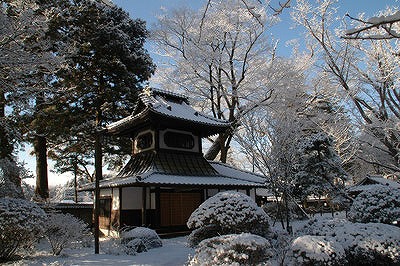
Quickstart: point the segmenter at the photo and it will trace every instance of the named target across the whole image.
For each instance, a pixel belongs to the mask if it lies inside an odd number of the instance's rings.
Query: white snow
[[[147,265],[168,266],[185,265],[188,260],[189,256],[193,256],[194,250],[186,246],[186,237],[177,237],[179,238],[163,239],[163,246],[161,247],[152,249],[146,252],[140,253],[134,256],[130,255],[114,255],[104,254],[101,247],[107,245],[106,241],[100,241],[100,254],[94,254],[94,248],[66,249],[61,256],[53,256],[48,252],[49,248],[47,247],[42,247],[47,251],[43,251],[36,255],[19,261],[9,263],[6,265],[13,265],[17,266],[28,265],[112,265],[117,266],[132,265]]]

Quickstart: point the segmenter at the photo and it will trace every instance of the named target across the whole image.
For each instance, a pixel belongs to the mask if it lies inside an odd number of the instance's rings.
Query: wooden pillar
[[[147,214],[146,210],[147,200],[147,191],[146,187],[143,187],[142,190],[142,207],[141,214],[142,226],[146,226],[147,224],[146,214]]]
[[[155,209],[156,207],[155,214],[155,218],[156,224],[159,228],[161,225],[161,218],[160,201],[160,188],[158,187],[156,187],[155,192]]]

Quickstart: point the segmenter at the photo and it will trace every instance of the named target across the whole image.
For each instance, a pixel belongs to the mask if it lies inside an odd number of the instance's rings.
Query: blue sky
[[[204,0],[148,0],[144,1],[140,0],[112,0],[116,5],[122,8],[129,13],[132,18],[139,18],[145,20],[147,23],[147,28],[151,29],[152,25],[157,21],[157,15],[161,13],[161,8],[164,8],[168,10],[182,6],[187,6],[195,10],[198,9],[208,1]],[[365,13],[367,17],[371,17],[379,11],[383,9],[387,6],[399,6],[400,0],[339,0],[338,3],[339,8],[338,15],[343,16],[347,13],[355,17],[361,13]],[[282,22],[272,28],[271,32],[274,37],[280,40],[280,44],[278,47],[278,55],[285,56],[290,56],[290,48],[285,45],[286,42],[295,38],[301,38],[300,31],[291,29],[292,23],[290,20],[289,10],[286,10],[281,16]],[[278,0],[271,0],[272,6],[277,6],[279,2]],[[147,46],[150,53],[152,52],[150,46]],[[152,60],[156,61],[156,57]]]

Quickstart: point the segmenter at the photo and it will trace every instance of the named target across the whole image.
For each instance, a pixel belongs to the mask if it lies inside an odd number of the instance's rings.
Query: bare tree
[[[399,75],[398,67],[399,63],[399,58],[397,50],[397,40],[393,41],[385,39],[377,41],[365,42],[358,40],[344,40],[334,34],[332,26],[335,20],[335,12],[334,5],[335,1],[329,0],[322,1],[319,6],[313,6],[307,1],[302,0],[298,2],[292,16],[295,21],[306,29],[307,42],[313,54],[319,55],[318,65],[327,76],[332,84],[338,86],[342,101],[351,104],[355,115],[354,119],[359,119],[361,129],[381,143],[381,147],[376,146],[373,160],[367,159],[362,152],[359,157],[366,162],[380,166],[380,171],[384,173],[391,173],[400,171],[400,136],[398,127],[400,110],[400,92],[398,87]],[[390,162],[380,160],[382,152],[391,156]]]
[[[212,140],[212,144],[205,156],[209,159],[214,159],[220,152],[220,161],[226,161],[228,152],[233,137],[240,124],[241,117],[269,101],[272,91],[284,87],[289,77],[284,71],[275,71],[279,68],[274,52],[274,44],[267,34],[268,26],[274,23],[275,18],[267,16],[264,5],[256,1],[232,1],[208,1],[204,7],[197,12],[183,8],[173,10],[165,15],[159,17],[159,21],[152,31],[152,38],[156,43],[160,53],[166,59],[165,64],[158,67],[158,82],[165,88],[173,90],[182,90],[198,103],[198,107],[208,112],[215,118],[228,120],[232,123],[232,127]]]

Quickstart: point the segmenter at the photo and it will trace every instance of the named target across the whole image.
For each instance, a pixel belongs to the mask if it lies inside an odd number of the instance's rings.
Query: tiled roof
[[[140,111],[120,120],[108,125],[106,129],[111,133],[117,132],[134,124],[139,119],[143,119],[151,113],[156,114],[162,117],[172,118],[173,119],[197,124],[210,127],[215,127],[223,129],[229,127],[230,123],[227,121],[219,119],[213,117],[197,111],[190,106],[187,98],[182,95],[158,89],[153,89],[147,88],[141,92],[139,96],[140,100],[146,107]]]
[[[171,175],[162,173],[154,172],[150,172],[141,175],[128,177],[124,178],[115,178],[107,180],[103,180],[99,183],[101,188],[117,187],[130,186],[152,185],[171,186],[214,186],[237,187],[263,187],[264,183],[253,182],[243,179],[239,177],[235,178],[220,175],[210,176],[199,176],[177,175]],[[94,188],[93,184],[82,189],[93,190]]]
[[[118,178],[122,178],[132,176],[136,176],[150,171],[162,173],[170,175],[206,176],[213,176],[217,175],[217,171],[207,162],[201,154],[184,153],[164,152],[161,151],[157,152],[150,151],[141,153],[134,155],[117,176]]]
[[[241,187],[263,187],[266,179],[262,176],[235,168],[226,164],[205,160],[201,154],[184,154],[165,152],[143,152],[132,157],[128,163],[116,177],[106,180],[100,180],[100,187],[104,188],[137,185],[166,185],[189,186],[218,186]],[[93,190],[94,186],[91,184],[81,190]]]

